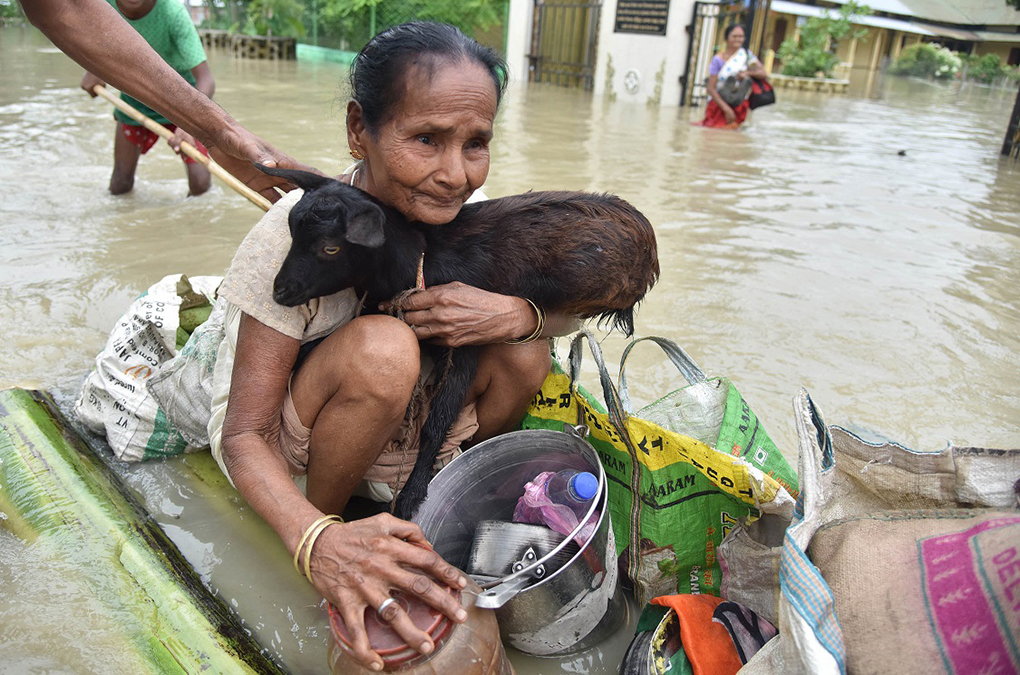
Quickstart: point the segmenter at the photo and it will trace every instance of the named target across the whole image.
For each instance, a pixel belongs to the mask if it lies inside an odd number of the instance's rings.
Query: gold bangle
[[[526,344],[534,341],[541,337],[545,325],[546,317],[545,311],[539,307],[531,299],[524,298],[532,307],[535,311],[537,316],[537,325],[533,333],[526,337],[522,338],[516,338],[503,341],[507,344],[515,345],[520,344]]]
[[[299,561],[301,552],[306,545],[306,543],[316,528],[332,522],[338,522],[342,523],[343,519],[339,516],[335,515],[326,515],[316,520],[306,529],[297,546],[294,553],[293,560],[295,570],[298,574],[302,574],[299,565]]]
[[[320,535],[331,525],[336,523],[336,520],[330,520],[323,523],[313,532],[306,545],[304,563],[304,575],[310,583],[312,582],[310,570],[310,561],[313,548],[315,543]],[[342,523],[342,518],[338,520]]]

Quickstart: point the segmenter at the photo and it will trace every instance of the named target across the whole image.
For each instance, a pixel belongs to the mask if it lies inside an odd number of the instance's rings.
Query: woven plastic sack
[[[146,386],[148,380],[177,355],[178,331],[182,307],[212,300],[222,277],[188,277],[177,274],[164,277],[133,302],[114,326],[103,349],[97,356],[94,366],[85,378],[74,407],[75,416],[92,431],[105,436],[115,455],[123,461],[140,461],[179,454],[189,448],[189,442],[170,421]]]
[[[727,440],[727,452],[721,452],[704,442],[624,411],[622,400],[608,373],[599,346],[589,331],[582,331],[572,340],[569,376],[556,364],[528,410],[522,427],[560,429],[564,423],[587,425],[589,432],[588,440],[598,452],[609,481],[609,504],[622,570],[631,581],[642,604],[656,596],[683,593],[719,594],[721,574],[715,551],[725,535],[734,525],[756,519],[762,511],[792,515],[794,500],[787,488],[769,473],[778,474],[787,485],[795,480],[793,471],[778,452],[770,456],[764,467],[755,466],[746,455],[758,446],[741,441],[738,455],[731,454],[735,440]],[[583,343],[586,338],[597,364],[606,404],[605,409],[578,386]],[[725,413],[712,409],[701,416],[723,419]],[[725,399],[713,398],[708,405],[726,405]]]
[[[1015,645],[1011,655],[988,646],[992,643],[1020,644],[1016,620],[998,622],[989,606],[1006,597],[993,587],[998,568],[1015,561],[1020,574],[1019,514],[1000,511],[1016,507],[1012,485],[1020,475],[1020,451],[953,447],[937,452],[916,452],[894,443],[869,443],[842,427],[827,427],[807,393],[802,390],[793,403],[799,442],[800,499],[790,524],[762,521],[734,529],[720,547],[724,598],[740,602],[776,624],[781,632],[741,669],[741,675],[876,672],[876,658],[894,664],[897,673],[1016,672],[1006,662],[1020,663]],[[994,656],[1002,662],[989,670],[955,658],[953,651],[963,645],[965,654]],[[952,622],[975,618],[965,625]]]

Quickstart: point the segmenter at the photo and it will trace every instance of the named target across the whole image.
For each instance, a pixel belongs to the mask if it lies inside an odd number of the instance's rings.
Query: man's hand
[[[197,148],[196,141],[193,136],[182,129],[178,127],[175,131],[173,137],[167,141],[168,143],[177,154],[182,154],[181,145],[182,142],[187,142],[193,147]]]
[[[308,171],[322,175],[320,171],[295,160],[288,155],[278,150],[236,123],[230,127],[218,130],[217,135],[206,144],[213,159],[249,187],[274,203],[281,197],[274,187],[286,192],[296,187],[283,179],[263,173],[255,167],[254,162],[270,167]]]
[[[80,85],[91,97],[95,98],[97,95],[94,89],[97,85],[106,86],[106,82],[90,72],[86,71],[83,76]]]

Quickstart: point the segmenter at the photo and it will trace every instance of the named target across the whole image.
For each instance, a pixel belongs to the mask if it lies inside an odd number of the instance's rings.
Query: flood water
[[[512,89],[499,119],[486,194],[496,197],[532,189],[584,189],[617,193],[642,210],[656,227],[663,276],[637,315],[637,334],[667,336],[679,342],[709,374],[730,376],[792,463],[797,455],[791,400],[801,386],[807,389],[830,423],[866,427],[918,450],[939,450],[947,444],[1020,448],[1020,165],[998,155],[1015,91],[886,79],[871,99],[778,90],[779,104],[760,111],[738,133],[691,127],[702,111],[606,102],[580,92],[543,86]],[[114,198],[105,191],[112,163],[113,124],[110,106],[77,88],[82,70],[32,30],[2,29],[0,44],[0,385],[48,389],[66,409],[111,327],[133,298],[167,274],[220,275],[260,211],[220,184],[200,198],[185,199],[187,184],[181,162],[161,143],[141,160],[133,194]],[[238,611],[272,654],[294,672],[324,672],[328,630],[315,593],[293,573],[284,547],[238,499],[225,499],[207,455],[118,469],[212,588]],[[0,639],[0,662],[13,672],[133,671],[120,657],[115,621],[89,609],[90,622],[67,621],[90,605],[86,585],[76,585],[74,553],[27,544],[0,527],[0,625],[12,639]],[[333,64],[252,62],[211,54],[219,102],[254,132],[326,173],[339,173],[348,163],[343,125],[342,68]],[[623,630],[613,642],[565,661],[512,657],[519,673],[614,673],[629,636]],[[653,346],[642,346],[627,367],[633,397],[646,403],[680,385],[679,378]],[[608,335],[602,345],[614,374],[625,339]],[[585,382],[598,383],[589,360]]]

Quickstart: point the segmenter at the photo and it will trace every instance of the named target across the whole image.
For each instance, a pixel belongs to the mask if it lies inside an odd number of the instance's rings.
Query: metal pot
[[[564,563],[563,552],[573,545],[582,525],[544,554],[515,567],[516,571],[485,584],[475,604],[495,608],[503,640],[524,653],[542,656],[561,656],[590,648],[615,631],[626,617],[626,603],[618,587],[615,541],[609,516],[606,476],[596,453],[579,431],[565,424],[566,431],[528,430],[507,433],[479,444],[450,463],[431,481],[427,498],[414,519],[439,554],[461,570],[469,568],[476,532],[481,524],[493,521],[509,522],[526,484],[541,472],[571,468],[596,474],[600,488],[582,524],[594,517],[598,523],[593,535]]]

